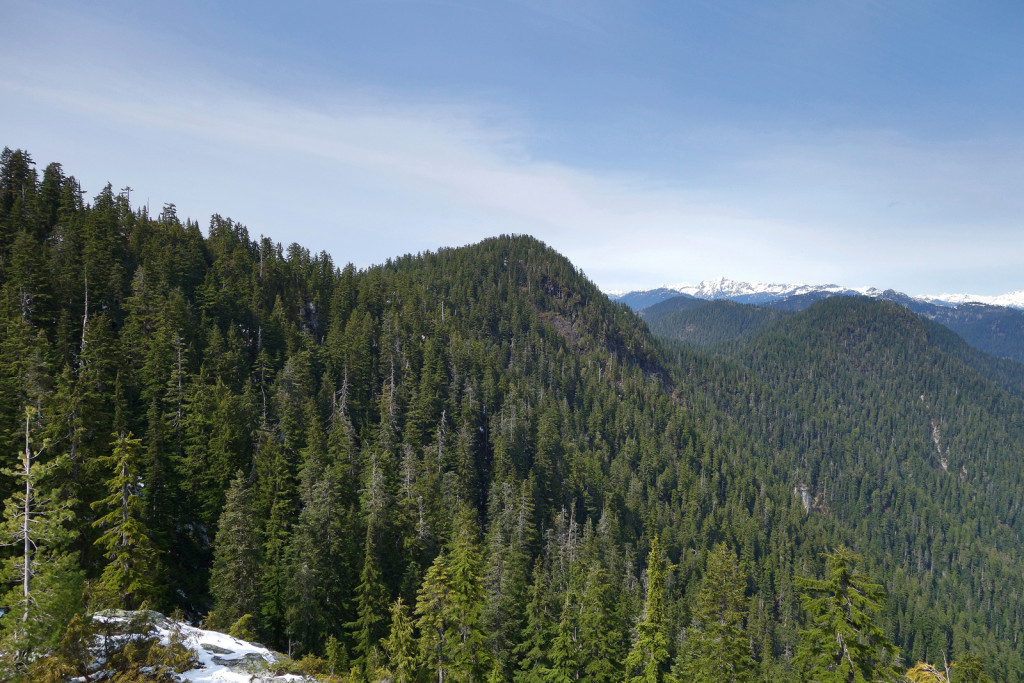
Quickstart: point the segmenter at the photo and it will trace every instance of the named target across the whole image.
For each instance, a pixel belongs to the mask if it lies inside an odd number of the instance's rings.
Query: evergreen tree
[[[300,494],[303,506],[289,542],[288,554],[290,567],[287,590],[289,630],[305,652],[317,650],[328,635],[342,635],[341,625],[348,621],[347,601],[355,585],[354,567],[358,565],[358,547],[353,538],[357,523],[354,510],[344,505],[344,484],[337,464],[321,468],[308,461],[301,474]]]
[[[518,492],[510,483],[496,481],[493,487],[489,507],[491,519],[487,534],[486,566],[483,578],[487,602],[482,617],[485,631],[489,634],[490,647],[503,671],[516,665],[513,650],[523,631],[527,612],[523,607],[529,602],[528,591],[529,574],[531,565],[530,544],[533,538],[532,516],[532,502],[529,483],[523,481]]]
[[[622,674],[620,664],[623,657],[623,624],[614,603],[614,592],[606,569],[596,562],[587,574],[582,592],[579,620],[579,637],[583,667],[582,678],[595,683],[608,683],[619,680]]]
[[[481,615],[485,604],[485,596],[482,584],[482,559],[476,535],[477,524],[473,512],[463,506],[456,518],[455,537],[451,545],[448,573],[451,587],[451,621],[454,632],[451,655],[453,680],[476,681],[482,679],[491,668],[490,657],[482,627]]]
[[[574,602],[579,598],[572,592],[568,592],[550,649],[551,666],[543,669],[544,679],[550,683],[569,683],[580,678],[584,662],[581,651],[579,605]]]
[[[262,539],[258,526],[254,523],[256,516],[252,489],[248,485],[243,472],[239,469],[227,492],[224,509],[220,517],[214,548],[214,557],[210,580],[210,590],[214,606],[207,619],[208,624],[213,628],[226,629],[243,617],[257,618],[261,613],[261,603],[259,583],[262,560]]]
[[[481,626],[481,615],[485,601],[480,574],[482,562],[470,510],[463,508],[457,515],[454,537],[448,554],[440,553],[427,572],[419,592],[416,610],[418,616],[417,625],[421,633],[420,648],[424,663],[438,676],[439,683],[446,680],[471,682],[481,680],[494,669]]]
[[[325,651],[327,662],[328,672],[332,679],[336,676],[340,676],[342,672],[349,670],[348,652],[344,644],[333,635],[329,636],[325,645]]]
[[[899,676],[891,664],[897,652],[876,619],[883,606],[884,594],[880,585],[873,583],[868,576],[856,570],[854,566],[860,558],[844,546],[826,556],[826,578],[822,580],[799,578],[798,583],[804,592],[803,604],[809,620],[808,629],[801,631],[801,643],[793,663],[808,680],[826,683],[847,683],[897,680]]]
[[[452,622],[451,603],[452,597],[448,563],[445,556],[442,552],[435,559],[427,571],[417,596],[415,612],[417,616],[416,627],[420,634],[420,654],[422,666],[431,672],[439,683],[443,683],[450,678],[452,663],[452,646],[456,636]]]
[[[753,680],[753,663],[748,639],[744,629],[743,621],[746,610],[746,581],[735,554],[723,544],[719,544],[708,555],[704,579],[698,596],[694,627],[688,630],[686,642],[678,660],[678,668],[682,679],[702,683],[724,682],[737,683]]]
[[[669,657],[665,618],[665,578],[669,569],[661,553],[658,536],[654,536],[648,560],[647,581],[647,594],[642,618],[636,629],[636,635],[631,649],[624,662],[627,683],[659,683],[665,679],[665,663]]]
[[[396,683],[412,683],[418,679],[418,670],[417,666],[418,656],[416,642],[413,636],[413,625],[408,612],[408,608],[399,597],[391,607],[391,626],[389,635],[382,644],[386,657],[386,665],[377,678],[392,681]]]
[[[983,664],[978,656],[971,652],[967,652],[960,655],[952,666],[952,670],[951,683],[993,683],[993,679],[985,673]]]
[[[261,600],[261,616],[264,638],[291,651],[291,634],[287,633],[288,615],[289,609],[287,591],[290,574],[288,547],[298,507],[297,494],[291,453],[275,434],[269,435],[267,451],[269,468],[262,473],[264,495],[270,506],[263,535],[263,550],[260,582]]]
[[[352,661],[353,666],[363,672],[372,673],[376,666],[377,644],[384,635],[386,628],[387,593],[382,580],[376,546],[368,531],[364,548],[363,563],[358,584],[355,590],[356,620],[346,625],[352,633],[354,657]]]
[[[2,544],[15,550],[0,571],[0,578],[15,585],[3,598],[3,604],[10,607],[10,614],[0,622],[0,665],[13,666],[11,676],[41,648],[54,647],[70,618],[82,608],[83,575],[69,546],[74,539],[72,506],[75,501],[62,498],[58,489],[52,487],[51,479],[66,463],[66,456],[42,460],[49,443],[33,444],[33,423],[39,412],[30,406],[25,411],[25,440],[18,468],[4,471],[14,477],[19,487],[6,501],[2,527]]]
[[[548,648],[555,627],[550,606],[549,583],[548,575],[543,566],[541,558],[537,558],[534,565],[532,581],[528,591],[529,601],[527,608],[527,615],[519,645],[514,650],[519,669],[514,674],[515,683],[538,683],[543,680],[543,672],[550,664]]]
[[[142,483],[140,476],[141,440],[128,435],[118,436],[113,445],[113,453],[102,460],[113,466],[113,475],[108,481],[109,496],[93,504],[94,509],[108,511],[92,524],[104,531],[95,543],[105,551],[108,562],[101,575],[98,586],[102,601],[114,606],[126,609],[135,609],[152,599],[156,591],[153,578],[157,568],[157,552],[151,542],[148,530],[143,522]]]

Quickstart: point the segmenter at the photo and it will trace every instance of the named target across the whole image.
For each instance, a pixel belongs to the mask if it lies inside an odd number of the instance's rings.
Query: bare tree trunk
[[[88,283],[87,269],[84,275],[84,312],[82,320],[82,333],[80,350],[79,369],[85,366],[85,352],[87,341],[87,328],[89,312]]]
[[[25,492],[22,527],[24,548],[23,567],[23,595],[25,602],[23,617],[24,622],[29,621],[29,612],[31,573],[31,551],[30,526],[32,483],[31,474],[30,423],[31,413],[26,409],[24,466],[25,470]]]

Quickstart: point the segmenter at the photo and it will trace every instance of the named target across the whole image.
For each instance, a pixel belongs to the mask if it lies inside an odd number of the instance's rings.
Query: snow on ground
[[[175,630],[185,646],[195,651],[199,660],[199,666],[179,675],[182,680],[194,683],[249,683],[253,681],[297,681],[310,680],[293,674],[273,675],[273,666],[277,659],[276,653],[262,646],[232,637],[220,632],[207,630],[172,620],[152,611],[149,619],[154,635],[158,634],[163,645],[168,644]],[[100,614],[94,618],[101,621],[126,621],[136,613],[123,613],[118,615]]]

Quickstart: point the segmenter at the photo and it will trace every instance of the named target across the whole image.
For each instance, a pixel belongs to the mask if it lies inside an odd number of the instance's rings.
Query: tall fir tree
[[[527,615],[523,607],[529,602],[528,587],[531,564],[530,547],[534,534],[532,523],[532,504],[529,482],[522,482],[518,491],[511,483],[494,481],[489,508],[492,516],[486,538],[487,552],[483,579],[486,596],[486,604],[482,617],[485,630],[489,635],[489,645],[503,671],[512,669],[517,663],[513,651],[521,636]]]
[[[358,566],[357,519],[354,506],[345,504],[345,483],[340,462],[324,466],[314,456],[307,454],[307,459],[300,474],[300,497],[302,508],[290,539],[288,553],[290,568],[287,591],[289,630],[300,643],[302,652],[316,651],[329,635],[343,636],[342,625],[349,620],[348,599],[356,585],[354,567]]]
[[[625,672],[626,683],[659,683],[665,680],[665,665],[669,657],[668,640],[665,617],[665,580],[668,570],[665,560],[662,556],[658,537],[656,535],[652,541],[648,559],[647,582],[647,592],[643,615],[636,629],[636,635],[631,649],[624,662]]]
[[[151,602],[156,594],[154,578],[158,569],[158,558],[143,520],[142,483],[140,472],[142,441],[129,435],[118,436],[114,441],[112,454],[102,460],[112,466],[113,473],[108,482],[108,496],[93,504],[94,510],[107,512],[92,523],[103,532],[96,542],[104,551],[108,561],[100,577],[97,588],[102,602],[122,609],[134,609]]]
[[[400,596],[392,606],[390,612],[391,625],[389,634],[382,644],[387,663],[379,672],[377,678],[395,683],[413,683],[419,679],[417,642],[414,637],[413,623],[410,617],[408,609]]]
[[[753,680],[754,664],[749,642],[744,626],[746,580],[736,555],[723,544],[719,544],[708,554],[704,578],[698,595],[694,623],[687,633],[687,639],[677,660],[680,680],[689,680],[695,683],[745,683]]]
[[[347,625],[350,630],[353,643],[353,666],[366,675],[370,675],[376,667],[377,645],[386,632],[387,593],[381,576],[380,563],[373,538],[368,530],[364,547],[363,562],[358,584],[355,589],[355,620]]]
[[[608,683],[619,680],[622,674],[620,664],[623,657],[622,641],[624,628],[614,601],[614,593],[607,570],[596,561],[587,574],[582,592],[579,621],[579,637],[583,666],[583,678],[594,683]]]
[[[550,649],[551,666],[542,669],[543,679],[549,683],[569,683],[580,678],[583,672],[584,660],[581,650],[580,613],[579,596],[573,591],[567,591],[561,614]]]
[[[258,526],[254,522],[256,514],[252,491],[243,472],[239,469],[227,492],[224,508],[219,520],[214,546],[214,558],[210,578],[210,591],[214,606],[207,618],[207,623],[214,628],[226,630],[242,617],[259,618],[261,614],[260,576],[263,552],[262,535]]]
[[[454,534],[450,552],[448,570],[451,588],[451,621],[454,633],[451,658],[453,681],[480,681],[491,669],[491,659],[482,626],[482,613],[485,603],[485,596],[482,583],[482,558],[476,531],[478,525],[473,510],[463,505],[456,516]]]
[[[532,582],[528,588],[529,601],[526,608],[527,613],[520,641],[514,650],[515,660],[518,666],[514,674],[515,683],[539,683],[543,681],[544,671],[550,664],[548,648],[556,627],[552,614],[549,576],[540,557],[535,560],[532,576]]]
[[[445,555],[441,552],[427,570],[417,596],[415,612],[417,616],[416,627],[420,634],[420,661],[424,669],[430,672],[433,678],[442,683],[450,678],[452,665],[452,643],[455,639],[454,628],[451,618],[451,585],[448,562]]]
[[[808,681],[827,683],[852,683],[899,680],[900,675],[892,665],[898,650],[890,642],[877,619],[883,607],[884,593],[881,586],[854,567],[860,558],[844,545],[826,556],[826,579],[799,578],[798,583],[804,592],[803,605],[808,617],[808,628],[801,632],[800,647],[793,663]]]

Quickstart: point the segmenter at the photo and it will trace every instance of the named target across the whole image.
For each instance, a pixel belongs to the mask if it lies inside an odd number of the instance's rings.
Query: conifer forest
[[[153,216],[108,184],[91,197],[59,163],[36,164],[28,151],[4,148],[0,166],[0,488],[3,500],[0,677],[5,680],[87,680],[98,609],[153,610],[266,644],[322,681],[774,681],[1024,681],[1024,365],[987,356],[947,329],[888,301],[840,296],[773,320],[729,344],[695,345],[656,336],[630,309],[611,301],[563,256],[528,236],[498,236],[473,245],[402,255],[364,270],[296,244],[285,246],[217,214],[205,225],[179,218],[170,203]],[[125,667],[108,675],[126,681],[159,679],[157,667]]]

